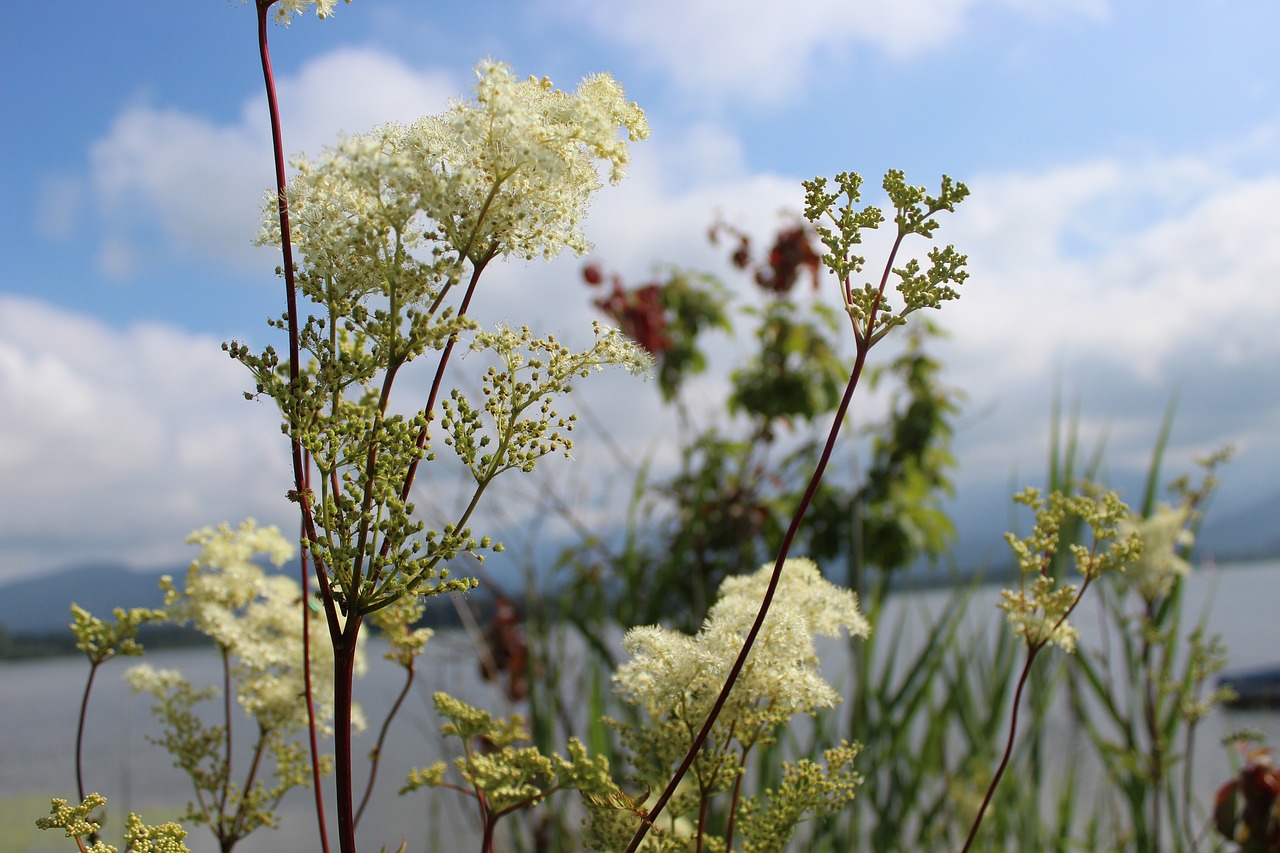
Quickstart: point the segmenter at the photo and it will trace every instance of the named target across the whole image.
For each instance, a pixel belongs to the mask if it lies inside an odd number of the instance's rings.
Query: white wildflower
[[[1186,576],[1192,567],[1179,553],[1180,549],[1189,548],[1194,542],[1194,535],[1186,527],[1191,514],[1184,508],[1161,503],[1148,518],[1131,517],[1119,527],[1125,536],[1136,532],[1142,542],[1141,555],[1125,567],[1124,577],[1145,601],[1153,602],[1168,596],[1177,577]]]
[[[815,562],[806,558],[796,558],[785,561],[775,598],[791,608],[799,608],[812,632],[826,636],[837,637],[846,631],[850,636],[867,637],[871,632],[871,625],[861,613],[856,593],[831,583],[824,578]],[[772,574],[772,565],[767,565],[754,574],[728,577],[724,580],[718,592],[722,598],[743,597],[758,604],[762,600]]]
[[[291,23],[294,17],[304,14],[314,6],[317,18],[325,19],[333,15],[337,0],[277,0],[277,4],[273,13],[277,21],[286,26]],[[344,0],[349,4],[352,0]]]
[[[299,582],[283,574],[267,574],[253,559],[264,554],[278,569],[293,556],[293,547],[275,527],[259,527],[250,519],[234,530],[225,524],[196,531],[187,540],[202,549],[189,568],[181,591],[166,577],[162,582],[171,621],[188,622],[212,639],[228,655],[240,705],[264,727],[289,732],[303,730],[307,724],[301,628],[302,594]],[[328,629],[321,614],[309,609],[313,695],[322,730],[333,717],[332,688],[333,667],[332,648],[324,639]],[[134,687],[154,693],[165,685],[146,673],[135,676],[153,687]],[[357,648],[356,673],[361,675],[366,667],[362,644]]]
[[[298,159],[288,195],[294,239],[315,279],[357,297],[384,289],[387,269],[404,264],[409,276],[396,275],[396,287],[405,287],[408,279],[431,281],[454,278],[463,259],[479,264],[497,255],[552,258],[567,248],[580,254],[590,248],[581,229],[591,195],[602,185],[595,164],[606,164],[611,182],[621,179],[629,159],[627,142],[645,138],[649,132],[642,110],[626,101],[622,90],[607,74],[586,79],[573,94],[555,90],[547,79],[518,81],[506,65],[488,61],[478,66],[474,101],[458,103],[444,114],[422,118],[408,126],[389,124],[346,140],[316,163]],[[279,225],[274,194],[268,194],[261,241],[278,245]]]
[[[837,693],[819,672],[813,634],[867,636],[871,627],[858,609],[856,595],[823,579],[812,560],[787,560],[772,606],[716,727],[726,732],[736,727],[751,732],[783,723],[796,713],[811,713],[839,702]],[[654,719],[670,716],[695,724],[705,716],[717,696],[757,614],[773,566],[768,563],[751,576],[726,579],[701,631],[693,637],[652,625],[629,630],[623,642],[632,658],[618,669],[614,679],[624,697],[645,708]]]
[[[142,663],[134,666],[127,670],[125,676],[126,681],[132,690],[139,693],[146,693],[162,699],[178,686],[187,683],[185,678],[179,671],[172,669],[157,669],[146,663]]]

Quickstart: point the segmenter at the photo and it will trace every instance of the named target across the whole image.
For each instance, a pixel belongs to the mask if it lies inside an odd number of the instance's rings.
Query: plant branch
[[[973,822],[961,853],[966,853],[972,846],[997,786],[1009,763],[1016,737],[1018,716],[1022,696],[1036,655],[1046,643],[1044,641],[1029,647],[1027,659],[1019,679],[1012,704],[1009,732],[1004,753]]]
[[[86,724],[88,703],[97,670],[100,664],[91,660],[91,668],[87,678],[80,708],[77,730],[75,753],[75,763],[77,790],[80,802],[84,801],[86,796],[83,780],[82,762],[83,756],[83,741]]]
[[[219,824],[221,830],[221,817],[225,815],[227,799],[229,795],[233,748],[232,733],[231,678],[229,660],[230,653],[228,649],[220,646],[223,676],[223,702],[225,737],[225,773],[222,780],[222,789],[218,804]]]
[[[385,741],[391,724],[412,686],[415,675],[415,664],[411,657],[406,667],[406,677],[404,685],[388,713],[381,727],[378,738],[371,754],[371,764],[367,786],[354,818],[355,824],[358,825],[373,791]]]
[[[669,801],[707,739],[743,668],[753,645],[761,630],[781,578],[782,569],[805,514],[815,494],[827,467],[853,395],[863,371],[868,350],[866,346],[859,346],[854,367],[817,465],[790,523],[776,559],[771,577],[756,618],[716,700],[703,725],[672,779],[638,829],[627,849],[627,853],[635,853],[655,820]]]
[[[870,348],[880,339],[871,334],[883,303],[883,297],[897,253],[907,233],[900,223],[897,236],[886,261],[877,296],[866,316],[865,334],[859,331],[856,319],[850,314],[855,336],[856,353],[854,365],[818,462],[784,536],[761,606],[744,642],[743,646],[728,675],[724,685],[693,744],[655,805],[638,828],[627,849],[627,853],[635,853],[652,825],[693,763],[697,753],[706,741],[744,666],[747,657],[763,625],[780,581],[783,567],[800,526],[824,475],[865,365]],[[846,277],[842,285],[842,297],[847,307],[852,304],[850,286]]]

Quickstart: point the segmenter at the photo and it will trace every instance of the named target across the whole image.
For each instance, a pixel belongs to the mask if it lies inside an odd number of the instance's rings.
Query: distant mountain
[[[1219,562],[1233,560],[1275,556],[1280,554],[1280,492],[1268,498],[1243,509],[1228,513],[1220,512],[1210,505],[1196,545],[1196,552],[1202,556],[1211,556]]]
[[[11,634],[44,634],[65,629],[71,621],[69,606],[73,601],[96,615],[108,615],[113,607],[161,607],[162,601],[157,585],[165,570],[133,571],[116,562],[76,566],[0,585],[0,624]],[[1280,492],[1269,498],[1242,509],[1227,512],[1210,507],[1195,549],[1198,558],[1211,557],[1220,563],[1280,555]],[[949,564],[967,570],[1000,568],[1010,561],[1001,534],[1010,521],[992,504],[951,507],[961,534]],[[946,571],[922,570],[917,580],[943,582],[950,576]],[[452,607],[436,616],[446,621],[452,617]],[[296,575],[296,563],[283,571]]]
[[[67,627],[71,621],[69,606],[74,602],[95,615],[108,616],[113,607],[160,607],[163,601],[157,584],[165,570],[134,572],[120,564],[88,564],[10,582],[0,587],[0,622],[11,634],[44,633]]]

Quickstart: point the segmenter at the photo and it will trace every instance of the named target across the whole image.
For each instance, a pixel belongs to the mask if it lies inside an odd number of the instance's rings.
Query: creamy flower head
[[[860,612],[857,594],[827,581],[814,561],[806,558],[794,558],[786,561],[775,596],[775,600],[800,611],[812,632],[836,638],[846,631],[850,636],[867,637],[871,632],[871,625]],[[772,565],[768,564],[753,574],[727,577],[721,584],[718,595],[724,600],[740,598],[758,605],[766,592],[772,572]]]
[[[717,727],[727,728],[744,724],[746,729],[784,722],[796,713],[811,713],[840,701],[837,693],[818,671],[818,659],[813,642],[813,634],[867,636],[872,628],[859,610],[856,595],[825,580],[812,560],[788,559],[770,610]],[[633,658],[618,669],[614,679],[621,693],[635,704],[644,706],[653,718],[674,717],[695,723],[704,717],[719,692],[757,613],[774,566],[767,564],[752,575],[727,579],[720,587],[720,597],[695,637],[656,626],[637,627],[626,634],[623,645]]]
[[[278,22],[287,26],[295,16],[302,15],[314,7],[316,16],[321,19],[325,19],[333,15],[338,0],[277,0],[273,14]],[[344,0],[349,4],[352,0]]]
[[[463,259],[479,265],[496,256],[553,258],[566,248],[580,254],[590,248],[581,228],[591,196],[602,184],[596,164],[604,166],[612,183],[621,179],[629,161],[628,142],[646,138],[650,131],[641,108],[626,100],[622,89],[608,74],[589,77],[572,93],[556,90],[547,79],[518,80],[506,64],[484,61],[476,69],[475,99],[457,103],[444,114],[421,118],[408,126],[392,124],[347,139],[318,161],[297,160],[288,194],[294,240],[313,272],[347,281],[349,291],[368,291],[375,286],[392,256],[402,263],[404,252],[423,258],[419,271],[439,277],[455,276]],[[264,208],[262,243],[280,243],[277,203],[272,192]]]
[[[1148,518],[1133,516],[1121,523],[1120,529],[1124,535],[1136,534],[1142,539],[1141,555],[1126,567],[1124,577],[1145,601],[1152,602],[1168,596],[1177,577],[1188,575],[1191,569],[1191,564],[1178,553],[1194,544],[1194,535],[1187,527],[1191,514],[1186,508],[1160,503]]]
[[[301,627],[303,597],[300,585],[290,576],[266,573],[253,559],[263,554],[278,568],[291,558],[295,549],[276,527],[259,527],[250,519],[233,529],[227,524],[195,530],[187,541],[202,548],[189,567],[181,590],[168,576],[162,580],[169,620],[178,623],[188,622],[211,639],[229,656],[238,699],[244,710],[268,728],[291,732],[306,728],[306,705],[299,699],[305,692]],[[323,730],[332,716],[332,647],[326,642],[311,643],[313,691]],[[138,669],[134,689],[157,694],[177,689],[176,674],[163,673],[163,678],[146,669]],[[322,614],[308,611],[313,636],[322,636],[326,630]],[[362,675],[366,666],[362,643],[357,649],[356,672]],[[361,724],[357,708],[356,723]]]

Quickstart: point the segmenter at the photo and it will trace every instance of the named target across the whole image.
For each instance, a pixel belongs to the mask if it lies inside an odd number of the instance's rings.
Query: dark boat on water
[[[1225,703],[1230,707],[1280,707],[1280,667],[1264,668],[1235,673],[1224,673],[1218,680],[1219,687],[1230,687],[1235,693],[1237,697]]]

